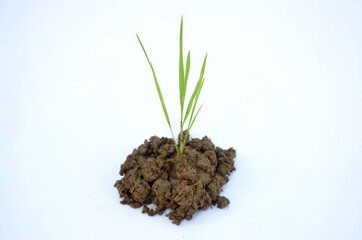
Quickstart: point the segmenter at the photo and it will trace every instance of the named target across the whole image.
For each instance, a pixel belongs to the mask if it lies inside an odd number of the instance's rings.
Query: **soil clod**
[[[222,209],[228,206],[230,202],[229,199],[225,198],[227,197],[221,196],[220,198],[219,196],[216,203],[218,208]]]
[[[190,220],[198,209],[205,210],[212,205],[217,205],[218,208],[224,208],[229,205],[229,200],[225,197],[219,195],[222,190],[222,186],[228,182],[230,173],[235,170],[234,163],[234,159],[236,155],[236,151],[232,148],[225,150],[215,146],[207,136],[201,139],[195,138],[187,141],[183,155],[178,158],[173,139],[154,136],[147,140],[130,154],[121,166],[120,175],[125,176],[114,184],[118,190],[120,197],[124,199],[120,203],[129,205],[134,208],[143,207],[142,213],[147,213],[150,217],[158,214],[162,215],[167,208],[172,210],[166,215],[173,223],[178,225],[183,219]],[[156,208],[149,209],[148,204],[154,204]]]

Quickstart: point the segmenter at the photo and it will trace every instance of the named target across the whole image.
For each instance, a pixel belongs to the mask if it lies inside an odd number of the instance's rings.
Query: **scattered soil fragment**
[[[218,208],[224,208],[229,205],[229,200],[225,197],[219,195],[222,190],[222,186],[228,182],[230,173],[235,170],[234,163],[234,159],[236,155],[236,151],[232,148],[225,150],[215,146],[207,136],[201,139],[195,138],[187,141],[183,154],[178,158],[173,140],[174,139],[154,136],[147,140],[130,154],[121,166],[120,175],[125,176],[114,184],[118,190],[123,204],[127,204],[134,208],[143,207],[142,213],[147,213],[150,217],[158,214],[162,215],[167,208],[172,210],[166,215],[173,223],[178,225],[183,219],[190,220],[195,212],[200,209],[205,210],[212,205],[217,205]],[[156,209],[149,209],[148,205],[152,203],[156,205]]]

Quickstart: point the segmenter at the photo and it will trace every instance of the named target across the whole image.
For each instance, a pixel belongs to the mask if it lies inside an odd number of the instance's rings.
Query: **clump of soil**
[[[183,219],[190,220],[198,209],[206,210],[210,206],[215,205],[219,208],[223,208],[229,205],[229,200],[225,197],[219,195],[222,190],[222,186],[228,182],[230,173],[235,170],[234,163],[234,159],[236,155],[236,151],[232,148],[225,150],[215,146],[207,136],[201,139],[195,138],[187,141],[183,155],[178,158],[173,139],[154,136],[147,140],[130,154],[121,166],[120,175],[124,176],[122,179],[117,181],[114,186],[118,189],[122,204],[127,204],[134,208],[143,207],[142,213],[146,213],[150,216],[157,214],[163,214],[167,208],[172,210],[166,216],[175,224],[179,225]],[[149,209],[148,205],[152,203],[156,205],[156,209]]]

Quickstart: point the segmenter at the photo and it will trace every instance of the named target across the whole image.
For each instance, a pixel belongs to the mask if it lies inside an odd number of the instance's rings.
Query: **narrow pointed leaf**
[[[179,66],[179,83],[180,99],[181,111],[181,117],[183,113],[184,98],[185,92],[184,76],[184,72],[183,53],[183,17],[181,18],[180,35],[180,41]]]
[[[195,121],[197,116],[201,109],[203,105],[203,103],[199,108],[191,124],[189,129],[191,129]]]
[[[188,53],[186,64],[185,76],[184,83],[185,94],[186,96],[187,85],[188,79],[190,68],[190,50]]]
[[[201,109],[203,105],[203,103],[198,110],[192,122],[191,123],[191,124],[188,128],[186,132],[185,137],[184,144],[186,144],[186,141],[188,137],[190,129],[191,129],[194,123],[197,116]]]
[[[190,118],[188,127],[190,127],[190,125],[192,121],[194,114],[195,109],[197,104],[198,99],[201,92],[202,87],[204,83],[205,78],[203,78],[198,89],[198,91],[195,96],[195,100],[194,101],[192,110]]]
[[[190,113],[193,103],[194,105],[194,100],[198,92],[198,94],[200,94],[204,79],[204,77],[203,79],[206,64],[207,56],[207,54],[206,54],[201,71],[199,79],[196,85],[193,93],[188,104],[185,115],[183,122],[185,122]],[[197,99],[195,103],[196,105],[197,101]],[[194,107],[195,109],[195,106]]]
[[[202,80],[202,76],[201,75],[196,85],[193,93],[189,101],[186,111],[185,116],[183,121],[184,123],[187,119],[190,113],[194,100],[196,95],[199,90]]]
[[[206,63],[207,58],[208,54],[206,54],[203,64],[202,69],[200,75],[204,75]]]
[[[140,39],[136,33],[139,42],[147,59],[152,71],[155,83],[159,97],[163,110],[165,116],[172,133],[172,131],[171,125],[168,114],[163,97],[161,91],[160,86],[159,86],[155,72],[151,62],[150,61],[143,45]]]

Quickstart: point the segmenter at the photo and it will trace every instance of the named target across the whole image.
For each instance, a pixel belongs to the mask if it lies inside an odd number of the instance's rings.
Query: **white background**
[[[85,1],[20,1],[0,0],[0,239],[108,239],[325,239],[362,239],[362,4],[359,0],[258,1],[120,1],[113,0]],[[178,45],[180,17],[184,15],[184,51],[191,49],[190,88],[195,84],[205,53],[209,53],[201,102],[205,103],[191,133],[194,137],[209,136],[215,144],[224,148],[234,146],[237,151],[236,168],[223,192],[232,202],[227,209],[211,209],[197,213],[192,220],[175,227],[165,216],[149,217],[128,206],[123,206],[113,185],[117,179],[120,165],[131,151],[152,135],[170,136],[148,64],[137,41],[135,33],[139,34],[155,68],[176,133],[179,119],[178,74]]]

